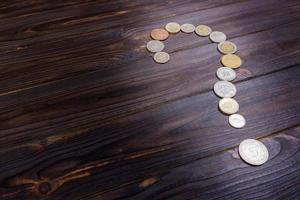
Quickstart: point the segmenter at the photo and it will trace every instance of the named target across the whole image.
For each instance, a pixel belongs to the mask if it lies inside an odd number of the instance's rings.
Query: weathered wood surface
[[[125,1],[121,0],[109,1],[74,0],[70,1],[16,1],[0,1],[0,120],[0,199],[87,200],[133,200],[240,199],[274,199],[295,200],[300,199],[300,1],[255,0],[251,1],[216,0],[208,1],[187,0],[183,1]],[[160,27],[171,21],[210,25],[213,29],[225,32],[231,41],[237,44],[244,63],[235,81],[238,91],[236,98],[241,107],[240,112],[247,118],[247,126],[240,130],[232,129],[227,122],[227,117],[217,111],[218,98],[210,91],[216,79],[215,74],[221,56],[209,39],[181,33],[166,40],[166,50],[171,56],[171,61],[164,65],[155,64],[145,48],[151,29]],[[239,159],[236,149],[239,142],[247,138],[258,138],[266,144],[270,152],[270,160],[263,166],[251,167]]]

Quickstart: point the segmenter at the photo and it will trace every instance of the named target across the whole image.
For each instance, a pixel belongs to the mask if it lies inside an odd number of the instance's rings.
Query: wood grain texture
[[[271,0],[259,1],[216,0],[204,1],[188,0],[146,1],[130,0],[102,1],[82,0],[60,1],[15,1],[0,1],[0,159],[0,199],[7,200],[101,200],[168,200],[237,199],[296,200],[300,198],[300,2],[295,0],[282,1]],[[217,45],[195,35],[180,33],[166,40],[166,50],[172,56],[169,63],[162,65],[154,64],[150,53],[145,50],[151,29],[161,27],[172,20],[180,23],[207,24],[215,30],[223,31],[239,48],[238,54],[243,60],[243,67],[237,71],[238,77],[234,82],[238,90],[236,98],[240,105],[240,111],[247,119],[246,128],[238,130],[228,126],[228,118],[220,113],[217,108],[218,99],[210,89],[216,81],[215,72],[220,65]],[[237,153],[237,145],[245,138],[258,138],[267,145],[271,158],[264,166],[252,167],[242,162]]]

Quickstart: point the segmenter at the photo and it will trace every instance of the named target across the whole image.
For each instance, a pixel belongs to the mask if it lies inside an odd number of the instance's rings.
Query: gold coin
[[[236,52],[237,50],[237,48],[235,44],[229,41],[222,41],[224,42],[220,42],[218,45],[218,49],[221,53],[226,54],[232,54]]]
[[[197,35],[202,36],[207,36],[212,32],[211,28],[205,25],[200,25],[196,27],[195,31]]]
[[[231,115],[229,114],[233,114],[237,112],[238,112],[239,108],[239,104],[234,99],[230,98],[222,98],[219,102],[219,108],[223,113],[227,114]]]
[[[153,39],[156,40],[166,40],[168,38],[169,34],[166,30],[162,29],[154,29],[150,32],[152,33],[150,34]]]
[[[170,33],[174,33],[172,34],[177,33],[180,31],[181,27],[178,23],[172,22],[170,23],[168,23],[165,27],[165,29]]]
[[[222,55],[221,62],[225,67],[234,68],[239,68],[241,66],[242,62],[239,56],[232,54],[228,54],[223,56]]]

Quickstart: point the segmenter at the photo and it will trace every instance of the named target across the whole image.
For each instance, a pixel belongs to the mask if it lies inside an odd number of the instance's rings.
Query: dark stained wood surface
[[[168,200],[237,199],[300,200],[300,11],[300,2],[295,0],[281,1],[277,0],[254,0],[250,1],[228,0],[218,1],[178,0],[156,1],[123,0],[107,1],[103,0],[37,1],[0,1],[0,200]],[[238,54],[244,62],[235,81],[238,91],[236,98],[240,105],[240,111],[247,119],[247,126],[239,131],[228,126],[228,118],[220,113],[217,108],[218,99],[210,89],[217,80],[215,73],[220,64],[220,55],[213,44],[206,38],[200,38],[193,34],[178,34],[166,40],[166,50],[171,56],[171,61],[164,65],[155,64],[145,48],[151,29],[161,27],[172,20],[181,23],[206,24],[227,34],[229,39],[238,45]],[[257,167],[247,165],[238,157],[237,146],[245,138],[258,138],[269,148],[270,160],[264,165]]]

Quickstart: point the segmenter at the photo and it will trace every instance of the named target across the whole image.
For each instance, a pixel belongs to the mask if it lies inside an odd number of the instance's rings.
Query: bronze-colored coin
[[[166,40],[169,36],[169,34],[166,30],[162,29],[153,29],[151,32],[151,37],[155,40]]]
[[[236,69],[234,68],[239,68],[241,66],[242,62],[239,56],[232,54],[228,54],[223,56],[222,55],[221,62],[225,67],[233,68]]]

